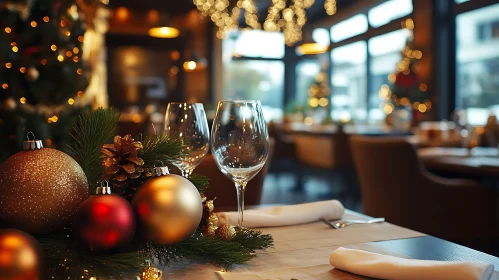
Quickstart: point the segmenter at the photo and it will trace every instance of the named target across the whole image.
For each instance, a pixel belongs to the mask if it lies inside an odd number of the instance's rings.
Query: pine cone
[[[114,144],[103,144],[102,151],[106,157],[101,164],[104,166],[104,174],[103,176],[105,180],[114,180],[122,183],[128,179],[136,179],[140,177],[145,170],[143,167],[144,161],[138,157],[138,152],[143,148],[142,143],[133,139],[131,135],[127,135],[123,137],[115,136],[114,140]]]

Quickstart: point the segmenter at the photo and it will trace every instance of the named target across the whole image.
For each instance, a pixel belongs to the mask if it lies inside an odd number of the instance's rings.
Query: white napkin
[[[424,280],[428,279],[435,280],[489,280],[494,272],[494,268],[492,264],[468,262],[434,261],[407,259],[384,255],[358,250],[342,248],[340,247],[333,252],[330,257],[330,264],[337,269],[368,277],[391,280]]]
[[[243,222],[245,227],[249,228],[268,227],[287,226],[292,225],[303,224],[317,221],[322,217],[331,220],[340,219],[344,213],[344,207],[338,200],[330,200],[329,201],[325,201],[285,206],[278,206],[266,208],[248,210],[244,211],[244,218]],[[237,225],[237,212],[222,212],[217,213],[220,224],[226,224]]]

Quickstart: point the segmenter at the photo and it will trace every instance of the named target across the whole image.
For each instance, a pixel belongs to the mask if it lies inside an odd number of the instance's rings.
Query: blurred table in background
[[[479,147],[472,149],[470,154],[469,149],[460,148],[431,147],[433,148],[423,148],[418,150],[418,155],[422,160],[426,168],[430,171],[440,174],[444,174],[455,175],[461,177],[488,178],[499,179],[499,152],[497,148],[489,148]]]
[[[327,136],[339,133],[342,131],[346,134],[351,135],[378,136],[407,136],[413,134],[409,131],[400,131],[392,129],[390,126],[384,125],[353,124],[346,124],[342,126],[336,124],[314,125],[308,125],[304,123],[298,122],[282,124],[282,130],[284,133],[295,134],[308,134],[320,136]]]

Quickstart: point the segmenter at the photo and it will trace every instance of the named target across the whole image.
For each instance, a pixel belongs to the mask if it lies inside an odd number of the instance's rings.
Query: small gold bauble
[[[62,229],[71,219],[79,205],[88,197],[88,186],[87,179],[82,169],[75,160],[66,154],[55,149],[35,147],[35,149],[18,152],[9,158],[0,167],[0,218],[8,226],[20,229],[30,233],[40,234],[53,232]],[[28,141],[24,143],[33,144],[40,141]]]
[[[152,266],[147,266],[149,267],[144,268],[140,275],[140,279],[143,280],[161,280],[162,278],[162,271]]]
[[[180,176],[174,175],[166,175],[164,176],[151,178],[142,185],[133,198],[132,203],[138,215],[141,233],[146,239],[151,240],[158,244],[167,245],[175,244],[184,240],[194,233],[200,223],[202,217],[203,207],[201,197],[196,187],[188,180]]]
[[[204,236],[213,237],[215,236],[215,234],[217,227],[216,225],[212,225],[208,224],[209,225],[205,225],[202,229],[202,233]]]
[[[218,216],[217,215],[217,214],[212,212],[209,217],[208,220],[208,224],[211,225],[218,226],[219,220]]]
[[[228,224],[224,224],[224,225],[219,226],[215,232],[215,235],[220,238],[224,240],[230,240],[235,236],[236,232],[235,228],[232,226]]]

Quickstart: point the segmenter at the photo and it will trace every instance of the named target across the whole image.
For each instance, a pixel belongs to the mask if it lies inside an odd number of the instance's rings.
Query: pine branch
[[[143,159],[145,163],[145,168],[150,168],[156,166],[162,162],[165,164],[169,163],[170,164],[175,160],[185,155],[185,147],[181,138],[177,137],[170,137],[165,134],[156,133],[155,135],[145,136],[143,140],[141,141],[143,145],[143,149],[139,153],[139,157]]]
[[[94,111],[88,110],[79,116],[73,127],[73,132],[69,135],[73,138],[73,142],[67,146],[74,152],[76,159],[85,172],[90,187],[95,186],[102,174],[103,168],[101,164],[102,156],[101,150],[102,146],[115,136],[116,129],[120,116],[119,112],[114,109],[104,109],[100,108]]]
[[[209,185],[209,179],[207,176],[196,174],[192,174],[188,179],[197,188],[200,193],[203,193],[208,189]]]
[[[236,228],[236,236],[230,241],[236,242],[240,244],[245,248],[253,251],[260,250],[264,250],[273,247],[273,240],[272,236],[268,234],[264,234],[260,231],[256,231],[245,228]]]

